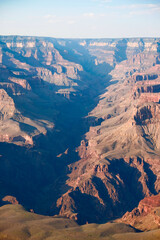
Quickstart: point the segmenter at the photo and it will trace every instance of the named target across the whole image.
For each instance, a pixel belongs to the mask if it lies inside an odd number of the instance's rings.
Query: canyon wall
[[[88,222],[103,222],[118,217],[122,217],[125,212],[133,210],[143,198],[159,193],[160,169],[159,165],[160,157],[159,131],[160,121],[160,109],[159,105],[160,95],[160,55],[159,50],[160,40],[155,38],[145,39],[107,39],[91,40],[42,38],[14,36],[0,36],[0,160],[1,174],[0,183],[1,189],[0,196],[2,205],[5,196],[14,196],[17,201],[28,209],[32,209],[37,213],[53,215],[57,214],[68,217],[77,221],[81,224]]]

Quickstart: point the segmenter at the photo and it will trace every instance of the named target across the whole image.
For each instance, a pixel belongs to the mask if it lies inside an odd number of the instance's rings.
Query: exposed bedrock
[[[126,211],[132,211],[144,197],[148,197],[160,191],[160,134],[160,108],[159,104],[160,94],[160,70],[158,62],[159,56],[158,47],[159,39],[116,39],[86,40],[68,40],[45,38],[23,37],[2,37],[0,45],[0,152],[0,204],[4,204],[3,199],[10,202],[23,204],[27,210],[32,209],[36,213],[65,216],[75,220],[81,224],[88,222],[103,222],[123,216]]]

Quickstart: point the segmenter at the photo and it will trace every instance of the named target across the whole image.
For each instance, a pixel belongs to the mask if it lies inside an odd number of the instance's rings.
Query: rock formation
[[[64,216],[75,220],[79,223],[102,222],[121,217],[128,211],[132,211],[144,197],[148,197],[154,194],[158,194],[160,190],[160,169],[159,165],[160,157],[159,131],[160,125],[160,70],[159,39],[134,39],[64,40],[60,39],[12,36],[6,37],[1,35],[0,40],[0,158],[1,191],[0,200],[7,196],[15,196],[19,203],[37,213]]]
[[[143,231],[147,230],[151,230],[159,228],[160,224],[160,194],[156,195],[152,195],[151,197],[144,198],[143,200],[141,200],[137,208],[133,209],[132,212],[128,212],[123,216],[121,220],[118,220],[118,222],[124,222],[129,224]]]
[[[145,50],[144,52],[131,56],[127,59],[117,64],[114,70],[110,73],[112,81],[120,80],[115,84],[109,86],[101,97],[100,101],[93,111],[89,114],[88,118],[94,117],[98,120],[102,119],[98,125],[90,127],[90,131],[86,133],[85,140],[78,149],[81,160],[70,165],[67,184],[71,189],[58,200],[57,205],[60,209],[60,215],[75,216],[83,222],[84,214],[87,221],[91,222],[93,218],[92,214],[97,217],[97,222],[101,219],[111,219],[126,212],[127,209],[132,209],[135,203],[138,203],[144,196],[148,196],[159,192],[159,130],[159,101],[160,97],[159,92],[159,65],[156,64],[158,53],[152,52]],[[143,61],[144,56],[148,59]],[[88,209],[88,202],[90,207]]]

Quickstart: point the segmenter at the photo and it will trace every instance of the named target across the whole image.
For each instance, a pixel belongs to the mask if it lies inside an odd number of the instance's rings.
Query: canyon
[[[159,210],[151,210],[150,215],[155,216],[157,223],[153,229],[146,224],[140,229],[139,222],[148,214],[142,214],[142,206],[146,199],[157,197],[160,190],[160,91],[160,39],[155,38],[119,39],[61,39],[37,37],[9,36],[0,36],[0,190],[0,205],[4,208],[7,203],[17,205],[21,204],[26,210],[38,214],[70,219],[74,226],[92,223],[101,224],[118,219],[116,224],[129,224],[140,231],[153,230],[159,229]],[[156,208],[160,207],[159,200]]]

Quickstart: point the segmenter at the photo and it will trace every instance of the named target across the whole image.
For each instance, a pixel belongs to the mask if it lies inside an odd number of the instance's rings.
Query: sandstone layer
[[[159,104],[160,96],[160,40],[155,38],[145,39],[113,39],[77,40],[12,36],[6,37],[1,35],[0,40],[0,186],[0,205],[5,203],[1,200],[8,196],[13,196],[17,201],[28,209],[40,214],[58,215],[70,218],[81,224],[95,222],[99,223],[121,217],[128,211],[132,211],[144,197],[148,197],[160,193],[160,169],[159,165],[160,157],[159,131],[160,125],[160,108]]]

